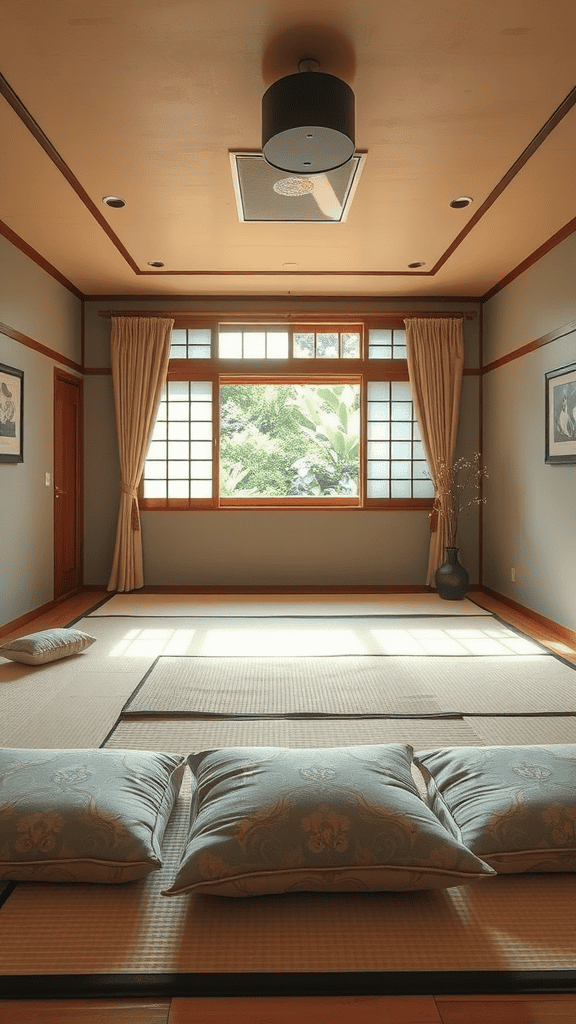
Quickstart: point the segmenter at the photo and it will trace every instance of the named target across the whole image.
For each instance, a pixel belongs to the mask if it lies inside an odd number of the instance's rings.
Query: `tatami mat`
[[[491,614],[466,598],[461,601],[444,601],[436,593],[380,594],[359,595],[355,594],[266,594],[219,594],[183,595],[130,593],[114,595],[110,600],[93,611],[90,617],[117,615],[122,616],[205,616],[274,616],[393,615],[476,615]]]
[[[121,720],[105,746],[123,749],[157,749],[186,755],[194,751],[231,746],[277,746],[306,748],[386,743],[408,743],[416,750],[434,746],[481,746],[484,742],[475,731],[475,719],[468,722],[456,719],[435,720],[415,719],[330,719],[278,719],[210,719],[199,721],[176,719]]]
[[[488,615],[478,616],[442,616],[339,617],[312,618],[236,617],[192,617],[188,618],[143,616],[136,618],[85,618],[77,625],[98,638],[98,657],[112,660],[115,668],[125,672],[129,665],[160,655],[245,656],[268,656],[383,655],[461,657],[494,655],[547,654],[546,649]]]
[[[145,881],[113,886],[19,884],[0,914],[0,973],[7,975],[91,975],[238,972],[338,972],[575,970],[576,966],[576,875],[513,876],[492,878],[472,885],[431,892],[328,895],[296,894],[235,900],[209,896],[163,897],[160,891],[172,881],[188,825],[188,794],[183,792],[168,830],[164,847],[165,867]]]
[[[576,718],[552,716],[518,717],[473,717],[464,719],[478,737],[481,745],[503,745],[576,744]]]
[[[397,659],[366,656],[358,657],[343,656],[315,658],[159,658],[146,679],[124,708],[124,714],[160,713],[165,714],[254,715],[259,716],[297,714],[303,715],[390,714],[437,714],[442,710],[421,679],[409,679],[398,670]]]
[[[251,658],[160,657],[124,709],[125,714],[207,714],[211,715],[364,714],[515,714],[576,712],[576,669],[550,655],[471,658],[367,657]]]

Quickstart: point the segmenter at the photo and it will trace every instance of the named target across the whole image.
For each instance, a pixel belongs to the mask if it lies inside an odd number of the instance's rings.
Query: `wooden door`
[[[54,592],[55,600],[63,599],[78,591],[82,583],[82,380],[56,368],[54,374]]]

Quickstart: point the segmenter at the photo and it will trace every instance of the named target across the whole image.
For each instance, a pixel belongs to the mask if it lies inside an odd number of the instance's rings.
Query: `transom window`
[[[325,506],[355,508],[431,506],[434,494],[413,406],[406,362],[405,333],[400,324],[340,323],[264,323],[206,322],[174,327],[168,381],[163,391],[144,468],[140,502],[143,509],[302,506]]]

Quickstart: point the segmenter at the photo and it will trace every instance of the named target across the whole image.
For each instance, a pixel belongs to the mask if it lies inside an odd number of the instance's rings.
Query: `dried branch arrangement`
[[[446,547],[456,547],[459,518],[470,513],[473,507],[486,503],[486,498],[482,496],[482,480],[489,475],[480,462],[480,453],[476,452],[470,457],[462,457],[453,463],[448,463],[443,459],[439,459],[435,465],[436,495],[431,515],[446,523]]]

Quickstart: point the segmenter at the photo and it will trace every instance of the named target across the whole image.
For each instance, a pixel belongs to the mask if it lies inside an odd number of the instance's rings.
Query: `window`
[[[142,509],[301,506],[327,506],[363,509],[382,507],[430,507],[433,491],[411,397],[402,322],[314,322],[261,323],[219,322],[190,316],[188,323],[173,329],[168,380],[164,388],[146,460],[141,490]]]

